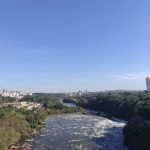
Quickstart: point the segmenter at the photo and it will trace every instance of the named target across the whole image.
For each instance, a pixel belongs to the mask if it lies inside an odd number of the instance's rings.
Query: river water
[[[50,117],[50,118],[46,120],[46,124],[45,125],[38,134],[34,136],[24,144],[25,149],[34,150],[124,150],[122,130],[125,124],[123,121],[114,121],[101,117],[94,115],[71,114],[70,114],[64,114],[66,115],[61,115]]]

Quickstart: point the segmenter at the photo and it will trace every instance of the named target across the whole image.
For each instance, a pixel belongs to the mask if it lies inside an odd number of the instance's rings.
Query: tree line
[[[82,107],[98,111],[99,112],[104,112],[112,116],[127,120],[128,122],[123,131],[124,131],[125,139],[124,143],[128,148],[130,150],[149,150],[150,148],[150,119],[150,92],[145,91],[143,92],[106,92],[94,94],[92,95],[90,94],[86,96],[76,97],[70,97],[63,99],[68,102],[73,102]]]

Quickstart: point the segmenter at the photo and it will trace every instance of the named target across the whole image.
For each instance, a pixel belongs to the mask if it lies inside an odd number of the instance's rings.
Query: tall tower
[[[82,93],[79,89],[78,96],[82,96]]]
[[[147,76],[146,81],[147,91],[150,91],[150,78],[148,77]]]

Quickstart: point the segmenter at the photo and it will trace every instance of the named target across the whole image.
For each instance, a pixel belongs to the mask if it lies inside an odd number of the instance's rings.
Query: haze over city
[[[1,71],[0,78],[0,89],[17,90],[36,92],[63,92],[83,90],[87,89],[89,91],[112,90],[122,89],[131,90],[146,90],[145,78],[150,75],[149,63],[150,49],[149,51],[150,43],[150,8],[149,10],[150,1],[146,0],[142,1],[136,0],[128,0],[124,1],[116,0],[115,1],[109,0],[106,1],[100,0],[91,1],[87,0],[78,1],[62,0],[51,1],[45,0],[42,4],[39,0],[25,1],[2,1],[0,5],[0,55],[1,53],[0,64]]]

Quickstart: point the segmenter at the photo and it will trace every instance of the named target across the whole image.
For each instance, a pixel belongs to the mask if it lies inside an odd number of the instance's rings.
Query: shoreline
[[[28,139],[33,138],[31,137],[39,133],[41,129],[46,123],[49,118],[60,115],[69,114],[84,114],[81,112],[77,112],[75,113],[62,113],[53,115],[49,115],[45,117],[45,119],[42,124],[37,127],[38,128],[32,129],[31,128],[31,132],[26,135],[25,134],[21,134],[18,140],[15,141],[17,142],[14,142],[9,145],[8,144],[8,148],[7,146],[6,149],[11,150],[21,150],[21,149],[26,147],[26,145],[24,145],[26,141],[31,142],[33,141],[31,140],[32,141],[28,141]]]
[[[63,113],[51,115],[46,116],[45,119],[42,124],[37,127],[38,128],[32,129],[31,128],[31,132],[29,132],[26,136],[25,134],[21,134],[19,139],[15,142],[10,144],[7,148],[9,150],[21,150],[22,148],[26,148],[26,146],[30,146],[25,144],[27,144],[26,141],[28,142],[32,142],[32,137],[40,132],[41,128],[46,124],[47,120],[51,118],[52,117],[61,115],[70,114],[75,114],[90,115],[94,115],[99,117],[103,117],[110,120],[116,121],[120,120],[121,121],[125,121],[123,120],[122,120],[116,118],[115,119],[112,115],[111,118],[106,117],[102,115],[102,116],[98,114],[100,112],[90,110],[88,109],[84,109],[83,107],[84,111],[83,112],[67,113]]]

